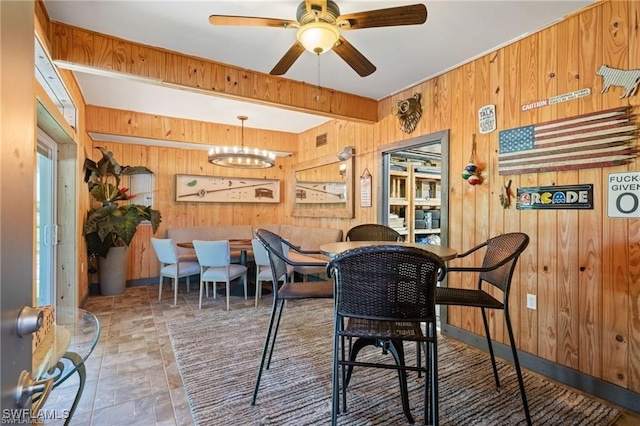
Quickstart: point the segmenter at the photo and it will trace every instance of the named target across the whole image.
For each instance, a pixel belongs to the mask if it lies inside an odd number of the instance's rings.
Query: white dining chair
[[[266,281],[272,281],[272,275],[268,252],[264,246],[257,239],[253,239],[252,244],[254,259],[256,267],[255,286],[256,284],[255,299],[255,307],[258,307],[258,301],[262,296],[262,289],[261,282]],[[280,281],[284,281],[288,278],[292,283],[294,278],[294,266],[286,264],[287,277],[280,277]],[[288,246],[283,245],[283,251],[286,257],[288,251]]]
[[[172,239],[165,239],[151,238],[152,245],[160,263],[160,274],[159,283],[158,300],[161,300],[162,296],[163,278],[166,277],[172,279],[172,284],[174,291],[174,306],[177,302],[178,284],[180,278],[186,277],[187,293],[190,291],[190,277],[200,273],[200,267],[198,262],[190,261],[179,261],[176,248]]]
[[[199,309],[202,304],[203,289],[209,282],[213,283],[213,295],[215,299],[217,292],[216,286],[218,282],[225,282],[226,286],[226,305],[228,311],[229,309],[230,281],[243,276],[244,291],[245,301],[247,298],[247,266],[231,263],[229,241],[225,240],[221,241],[214,241],[192,240],[200,266]]]

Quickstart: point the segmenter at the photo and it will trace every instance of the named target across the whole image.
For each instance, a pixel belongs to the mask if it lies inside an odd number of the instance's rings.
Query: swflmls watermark
[[[1,424],[43,424],[47,421],[54,420],[66,420],[69,416],[69,410],[39,410],[37,413],[30,409],[3,409],[2,411]]]

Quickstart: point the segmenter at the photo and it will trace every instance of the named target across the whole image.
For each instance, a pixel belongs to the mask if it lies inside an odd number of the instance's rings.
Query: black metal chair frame
[[[503,310],[511,347],[513,358],[527,423],[528,425],[532,424],[522,375],[509,314],[509,296],[512,278],[518,259],[529,243],[529,237],[523,233],[516,232],[496,236],[456,257],[464,258],[485,247],[486,251],[481,267],[447,267],[447,273],[456,272],[479,272],[477,289],[466,289],[446,287],[437,287],[436,292],[436,304],[441,305],[454,305],[480,308],[482,315],[496,386],[500,387],[498,374],[486,312],[485,309],[494,309]],[[482,289],[485,282],[502,291],[503,297],[501,302]]]
[[[319,281],[289,282],[287,272],[287,264],[294,266],[326,266],[327,262],[320,259],[315,263],[311,262],[307,263],[295,262],[287,258],[282,248],[282,244],[285,244],[295,251],[306,254],[322,254],[316,251],[305,251],[301,250],[276,234],[267,230],[259,229],[256,233],[256,238],[267,250],[272,273],[273,293],[273,304],[257,377],[252,398],[251,405],[255,405],[262,375],[266,363],[266,370],[270,368],[273,353],[284,306],[286,300],[297,300],[304,299],[333,298],[333,281]]]
[[[403,411],[409,422],[414,423],[409,407],[406,373],[410,371],[424,372],[424,424],[430,417],[433,425],[438,425],[437,354],[437,342],[435,292],[439,270],[445,268],[444,261],[434,254],[417,248],[388,245],[379,245],[348,250],[332,258],[327,266],[327,272],[334,278],[336,307],[335,311],[334,348],[332,400],[332,425],[336,424],[340,406],[339,378],[342,377],[342,407],[347,410],[346,392],[354,366],[395,369],[398,373]],[[358,353],[366,345],[374,345],[393,355],[395,365],[355,361]],[[405,365],[403,341],[414,341],[425,346],[425,367]],[[421,323],[427,324],[424,332]]]
[[[345,241],[400,241],[402,237],[396,230],[387,226],[379,224],[361,224],[350,229],[346,234]]]

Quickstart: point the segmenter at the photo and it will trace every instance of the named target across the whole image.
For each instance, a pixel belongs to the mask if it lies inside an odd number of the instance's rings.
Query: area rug
[[[175,321],[166,324],[195,423],[199,425],[313,425],[330,424],[333,314],[331,299],[290,302],[285,308],[270,370],[265,370],[255,407],[250,405],[270,311],[266,307],[243,309]],[[439,337],[438,351],[439,373],[439,404],[441,425],[525,425],[524,416],[515,373],[510,363],[500,362],[498,367],[502,386],[496,389],[488,355],[446,337]],[[533,425],[609,425],[620,415],[620,411],[523,370]],[[397,375],[393,370],[356,368],[347,392],[348,412],[340,414],[337,424],[354,426],[373,425],[403,425],[408,423],[402,412]],[[410,406],[416,423],[422,425],[423,383],[416,373],[409,373]],[[360,357],[392,359],[373,346],[361,351]],[[415,344],[406,345],[407,360],[415,360]]]

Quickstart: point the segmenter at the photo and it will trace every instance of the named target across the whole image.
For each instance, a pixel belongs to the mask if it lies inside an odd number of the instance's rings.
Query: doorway
[[[43,306],[55,304],[57,246],[58,242],[57,209],[57,144],[42,130],[38,128],[37,135],[36,200],[36,267],[35,306]]]
[[[378,216],[380,223],[396,228],[406,241],[448,246],[448,150],[449,130],[413,138],[379,147],[379,152],[382,158],[379,174],[383,179],[378,187],[379,207]]]

